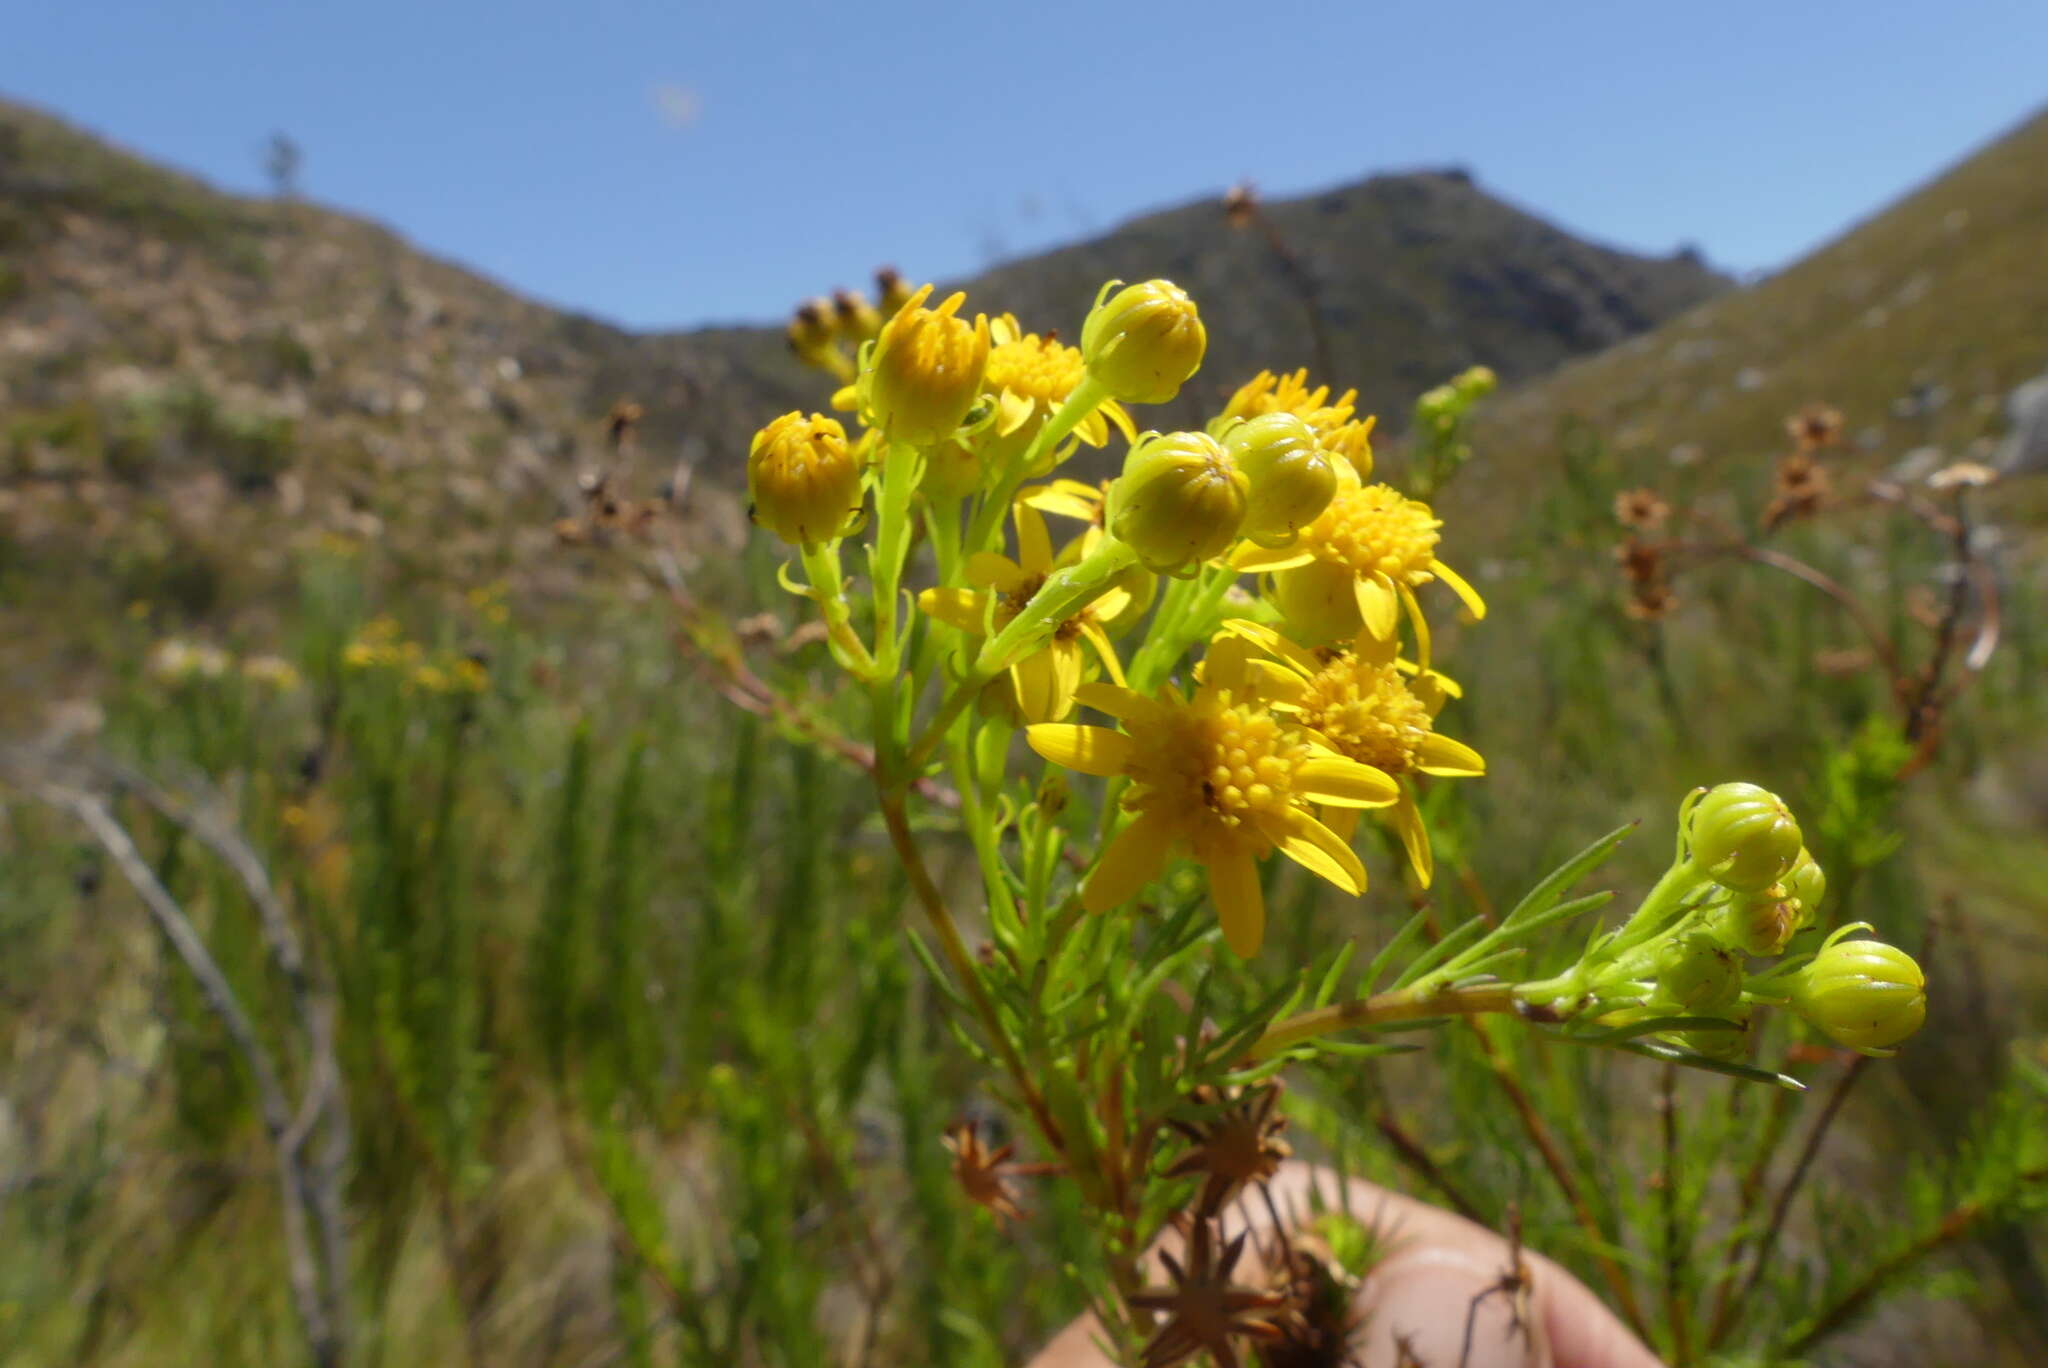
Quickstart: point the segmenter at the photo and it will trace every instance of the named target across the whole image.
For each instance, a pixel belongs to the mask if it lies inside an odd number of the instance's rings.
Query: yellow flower
[[[1313,815],[1310,804],[1375,808],[1396,802],[1400,790],[1388,775],[1339,755],[1260,702],[1237,652],[1212,662],[1191,699],[1169,684],[1157,700],[1106,684],[1083,685],[1078,700],[1121,720],[1124,730],[1064,723],[1037,724],[1026,731],[1030,746],[1049,761],[1089,775],[1128,778],[1121,805],[1135,816],[1103,852],[1081,888],[1084,908],[1101,913],[1130,901],[1159,873],[1170,852],[1183,849],[1204,867],[1227,943],[1240,957],[1255,954],[1263,938],[1265,911],[1256,864],[1276,849],[1352,895],[1365,890],[1365,869],[1350,846]]]
[[[963,574],[977,589],[938,587],[921,592],[919,607],[931,617],[973,635],[990,636],[1012,621],[1039,589],[1056,564],[1045,522],[1035,508],[1020,504],[1014,509],[1018,540],[1017,560],[988,551],[970,556]],[[1027,722],[1054,722],[1070,713],[1087,664],[1081,642],[1091,645],[1111,679],[1122,685],[1123,672],[1105,627],[1128,607],[1130,594],[1114,586],[1064,622],[1042,648],[1010,667],[1009,676],[1018,710]]]
[[[860,408],[871,426],[881,429],[893,441],[923,447],[951,435],[959,427],[980,392],[989,355],[989,330],[986,316],[977,315],[973,324],[954,316],[966,297],[957,291],[933,310],[922,307],[933,286],[927,285],[919,289],[884,326],[870,349],[866,350],[858,384]]]
[[[1284,613],[1296,608],[1290,619],[1321,643],[1363,628],[1379,640],[1394,639],[1403,606],[1417,634],[1419,660],[1427,666],[1429,653],[1428,627],[1412,590],[1436,578],[1448,584],[1477,619],[1484,616],[1486,605],[1473,588],[1435,556],[1441,524],[1427,504],[1407,498],[1385,484],[1366,485],[1343,481],[1337,496],[1291,547],[1274,549],[1246,545],[1232,560],[1239,570],[1274,573],[1274,597]],[[1331,590],[1341,585],[1346,571],[1357,618],[1350,618]],[[1309,612],[1312,601],[1321,611]]]
[[[996,398],[996,412],[985,454],[1001,457],[1019,454],[1086,377],[1081,350],[1061,344],[1056,339],[1023,332],[1015,317],[1004,314],[991,324],[991,347],[983,387]],[[1112,421],[1131,442],[1137,436],[1127,412],[1114,400],[1107,400],[1075,426],[1073,435],[1094,448],[1105,444]]]
[[[1305,367],[1283,377],[1265,369],[1235,392],[1218,418],[1209,425],[1212,432],[1220,432],[1238,418],[1247,420],[1271,413],[1286,413],[1300,418],[1316,432],[1324,450],[1347,458],[1361,480],[1370,477],[1374,466],[1370,440],[1376,418],[1355,419],[1356,389],[1348,389],[1332,403],[1328,384],[1309,389]]]
[[[1440,674],[1417,670],[1411,679],[1396,656],[1395,644],[1361,633],[1348,650],[1309,652],[1262,624],[1233,619],[1223,629],[1250,644],[1266,658],[1257,664],[1257,688],[1276,713],[1288,714],[1334,752],[1391,776],[1400,784],[1400,797],[1387,814],[1423,887],[1428,887],[1434,871],[1427,829],[1415,801],[1411,776],[1476,777],[1485,773],[1485,761],[1475,749],[1435,731],[1434,719],[1456,687]],[[1340,812],[1325,817],[1340,835],[1349,836],[1350,815]]]

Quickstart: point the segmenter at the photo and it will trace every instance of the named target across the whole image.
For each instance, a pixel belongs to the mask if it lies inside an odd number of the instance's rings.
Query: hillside
[[[767,414],[821,402],[823,383],[789,359],[777,327],[641,336],[530,302],[461,268],[421,254],[381,226],[312,205],[237,198],[129,155],[36,110],[0,103],[0,574],[12,679],[64,679],[96,654],[85,627],[142,601],[174,620],[211,620],[258,602],[294,543],[327,531],[377,542],[420,576],[546,561],[553,520],[578,508],[575,476],[599,457],[605,412],[622,395],[644,404],[643,463],[625,482],[651,493],[684,461],[704,463],[696,488],[712,534],[731,521],[736,452]],[[1413,393],[1462,366],[1484,360],[1510,378],[1528,377],[1650,327],[1726,286],[1694,259],[1652,260],[1589,245],[1491,198],[1456,173],[1384,177],[1268,209],[1324,301],[1335,368],[1396,424]],[[1095,241],[1006,265],[966,284],[979,304],[1069,332],[1104,277],[1167,274],[1184,280],[1210,309],[1216,386],[1229,386],[1264,362],[1312,361],[1297,281],[1257,236],[1231,230],[1213,200],[1137,220]]]
[[[1496,456],[1496,476],[1513,483],[1535,478],[1566,419],[1581,420],[1608,437],[1643,480],[1654,482],[1676,467],[1735,462],[1767,479],[1768,460],[1784,446],[1784,418],[1810,402],[1827,402],[1843,411],[1851,449],[1897,460],[1923,447],[1991,461],[2006,430],[2011,391],[2048,370],[2048,111],[2042,112],[1802,261],[1750,287],[1729,293],[1597,356],[1570,363],[1539,385],[1525,387],[1492,407],[1481,426],[1481,444]]]

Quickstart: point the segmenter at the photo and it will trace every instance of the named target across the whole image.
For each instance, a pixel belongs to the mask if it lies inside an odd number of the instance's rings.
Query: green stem
[[[1138,562],[1136,552],[1113,536],[1105,536],[1083,560],[1048,577],[1018,615],[980,649],[971,674],[990,679],[1043,645],[1065,621],[1107,590],[1116,577]]]
[[[875,652],[879,672],[892,677],[901,666],[901,643],[898,636],[899,591],[910,540],[909,505],[918,465],[916,448],[892,441],[886,449],[877,501],[877,527],[871,562],[877,642]]]
[[[802,546],[801,563],[826,626],[829,640],[841,662],[858,677],[869,678],[875,673],[875,661],[851,624],[850,612],[843,590],[844,579],[836,542]]]
[[[1345,1030],[1368,1029],[1392,1023],[1439,1017],[1468,1016],[1516,1011],[1518,1003],[1517,985],[1496,983],[1460,988],[1441,988],[1420,995],[1411,989],[1399,989],[1300,1013],[1268,1027],[1247,1053],[1251,1060],[1265,1059],[1313,1038]]]

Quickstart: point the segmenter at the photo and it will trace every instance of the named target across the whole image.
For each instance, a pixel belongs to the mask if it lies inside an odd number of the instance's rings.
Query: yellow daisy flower
[[[1348,389],[1332,403],[1328,384],[1309,389],[1305,367],[1283,377],[1265,369],[1235,392],[1218,418],[1210,424],[1211,433],[1219,433],[1234,421],[1281,411],[1299,417],[1315,430],[1324,449],[1345,456],[1361,479],[1368,478],[1374,469],[1370,437],[1377,420],[1374,416],[1355,419],[1356,389]]]
[[[1109,684],[1091,684],[1077,691],[1078,700],[1122,721],[1123,730],[1064,723],[1039,724],[1026,730],[1030,746],[1049,761],[1085,774],[1129,779],[1121,803],[1134,817],[1105,849],[1081,888],[1082,904],[1091,911],[1106,911],[1130,901],[1159,873],[1171,851],[1184,850],[1204,867],[1226,941],[1240,957],[1255,954],[1263,938],[1265,911],[1257,863],[1276,849],[1350,894],[1363,892],[1366,870],[1348,844],[1314,815],[1311,805],[1378,808],[1398,801],[1399,788],[1387,774],[1338,754],[1261,703],[1237,651],[1213,661],[1191,698],[1169,685],[1156,700]]]
[[[1424,888],[1432,882],[1433,860],[1427,830],[1415,801],[1411,776],[1476,777],[1485,774],[1485,761],[1476,750],[1434,730],[1434,718],[1457,687],[1446,677],[1399,662],[1396,645],[1361,632],[1348,650],[1310,652],[1265,625],[1234,619],[1223,628],[1261,652],[1264,658],[1253,663],[1259,691],[1275,712],[1290,715],[1334,752],[1392,776],[1400,786],[1400,797],[1387,813]],[[1339,810],[1324,818],[1341,835],[1349,838],[1353,814]]]
[[[975,636],[991,636],[1015,618],[1057,565],[1044,521],[1035,508],[1020,504],[1014,508],[1018,540],[1017,560],[989,551],[970,556],[962,572],[974,589],[947,587],[930,588],[919,594],[919,608],[934,619]],[[1113,587],[1061,624],[1043,648],[1013,665],[1009,673],[1017,707],[1026,722],[1054,722],[1070,713],[1086,667],[1083,641],[1093,648],[1108,676],[1121,686],[1125,677],[1104,626],[1126,610],[1131,597],[1123,588]]]
[[[1058,343],[1056,338],[1024,333],[1014,316],[1005,314],[991,323],[992,346],[983,388],[996,399],[996,412],[984,445],[984,454],[1001,460],[1022,452],[1050,416],[1062,406],[1086,375],[1081,350]],[[1109,399],[1075,425],[1073,436],[1095,448],[1105,445],[1112,422],[1130,440],[1135,440],[1135,429],[1124,407]]]
[[[1429,628],[1412,590],[1437,578],[1449,586],[1476,618],[1484,618],[1485,604],[1472,586],[1435,556],[1441,524],[1426,503],[1407,498],[1389,486],[1341,480],[1339,492],[1321,516],[1303,531],[1295,544],[1282,549],[1243,544],[1231,561],[1239,570],[1273,573],[1272,597],[1290,621],[1323,642],[1348,636],[1362,628],[1380,641],[1393,641],[1404,606],[1417,635],[1417,657],[1426,668],[1429,657]]]

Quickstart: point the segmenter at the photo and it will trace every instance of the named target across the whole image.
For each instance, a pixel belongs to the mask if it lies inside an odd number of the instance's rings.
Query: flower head
[[[838,539],[860,506],[862,497],[862,465],[847,443],[843,426],[836,420],[819,414],[804,415],[793,410],[772,421],[755,436],[749,450],[747,473],[753,517],[780,538],[794,545],[814,545]]]
[[[1616,518],[1623,526],[1653,533],[1661,529],[1670,514],[1670,506],[1651,489],[1639,488],[1620,492],[1616,496],[1614,508]]]
[[[990,351],[987,317],[978,314],[972,325],[954,315],[966,299],[958,291],[932,310],[923,306],[933,287],[927,285],[919,289],[881,329],[861,369],[858,388],[860,408],[872,426],[884,431],[891,441],[924,447],[950,435],[960,426],[980,391]]]
[[[1071,396],[1087,374],[1080,349],[1061,344],[1056,338],[1023,332],[1013,316],[1003,315],[991,325],[992,344],[983,386],[996,400],[995,418],[982,443],[986,454],[1001,458],[1022,453],[1049,417]],[[1074,428],[1074,435],[1089,446],[1099,447],[1105,444],[1112,422],[1132,441],[1136,435],[1123,406],[1110,399],[1084,417]]]
[[[1206,333],[1194,301],[1175,283],[1161,279],[1116,288],[1122,283],[1113,281],[1104,286],[1083,325],[1081,348],[1088,373],[1115,398],[1126,402],[1161,403],[1171,400],[1199,367],[1206,350]]]
[[[1456,687],[1435,672],[1414,671],[1396,658],[1393,644],[1362,633],[1346,649],[1308,652],[1268,626],[1236,619],[1223,628],[1260,654],[1252,666],[1259,692],[1276,712],[1287,714],[1333,752],[1392,777],[1401,785],[1398,799],[1387,811],[1421,883],[1428,886],[1434,869],[1429,837],[1408,780],[1419,774],[1446,777],[1475,777],[1485,774],[1485,760],[1476,750],[1434,730],[1434,719]],[[1347,835],[1349,813],[1326,814],[1325,820]]]
[[[1285,1338],[1284,1322],[1295,1319],[1284,1293],[1235,1284],[1231,1277],[1246,1247],[1249,1231],[1242,1232],[1219,1250],[1214,1221],[1198,1219],[1187,1233],[1186,1266],[1163,1249],[1158,1255],[1172,1282],[1169,1288],[1136,1293],[1128,1299],[1132,1306],[1161,1314],[1165,1320],[1144,1347],[1140,1368],[1171,1368],[1206,1352],[1218,1368],[1241,1368],[1238,1340],[1274,1342]]]
[[[1251,546],[1241,549],[1232,562],[1241,570],[1274,572],[1275,596],[1286,613],[1289,599],[1304,600],[1318,593],[1324,600],[1318,622],[1297,622],[1321,643],[1362,629],[1383,641],[1395,638],[1403,604],[1418,635],[1418,655],[1427,663],[1427,628],[1412,590],[1436,578],[1446,582],[1476,617],[1484,617],[1485,605],[1475,590],[1435,556],[1441,524],[1427,504],[1403,496],[1389,486],[1341,481],[1339,490],[1327,508],[1290,547],[1273,549]],[[1343,580],[1339,572],[1348,574],[1356,617],[1344,611],[1340,600],[1331,601],[1329,590]],[[1286,577],[1318,564],[1328,568],[1305,577],[1304,585],[1285,584]]]
[[[1078,700],[1122,720],[1123,731],[1074,724],[1045,724],[1028,728],[1028,742],[1044,758],[1082,773],[1130,779],[1121,802],[1134,818],[1102,853],[1082,888],[1083,906],[1098,913],[1127,903],[1157,875],[1171,851],[1185,850],[1205,868],[1227,942],[1241,956],[1254,954],[1263,939],[1264,907],[1256,863],[1276,849],[1353,895],[1365,887],[1365,870],[1348,845],[1312,814],[1311,806],[1380,807],[1396,802],[1400,791],[1389,775],[1341,756],[1261,702],[1240,652],[1211,659],[1192,698],[1169,685],[1158,699],[1108,685],[1086,685],[1076,692]]]

